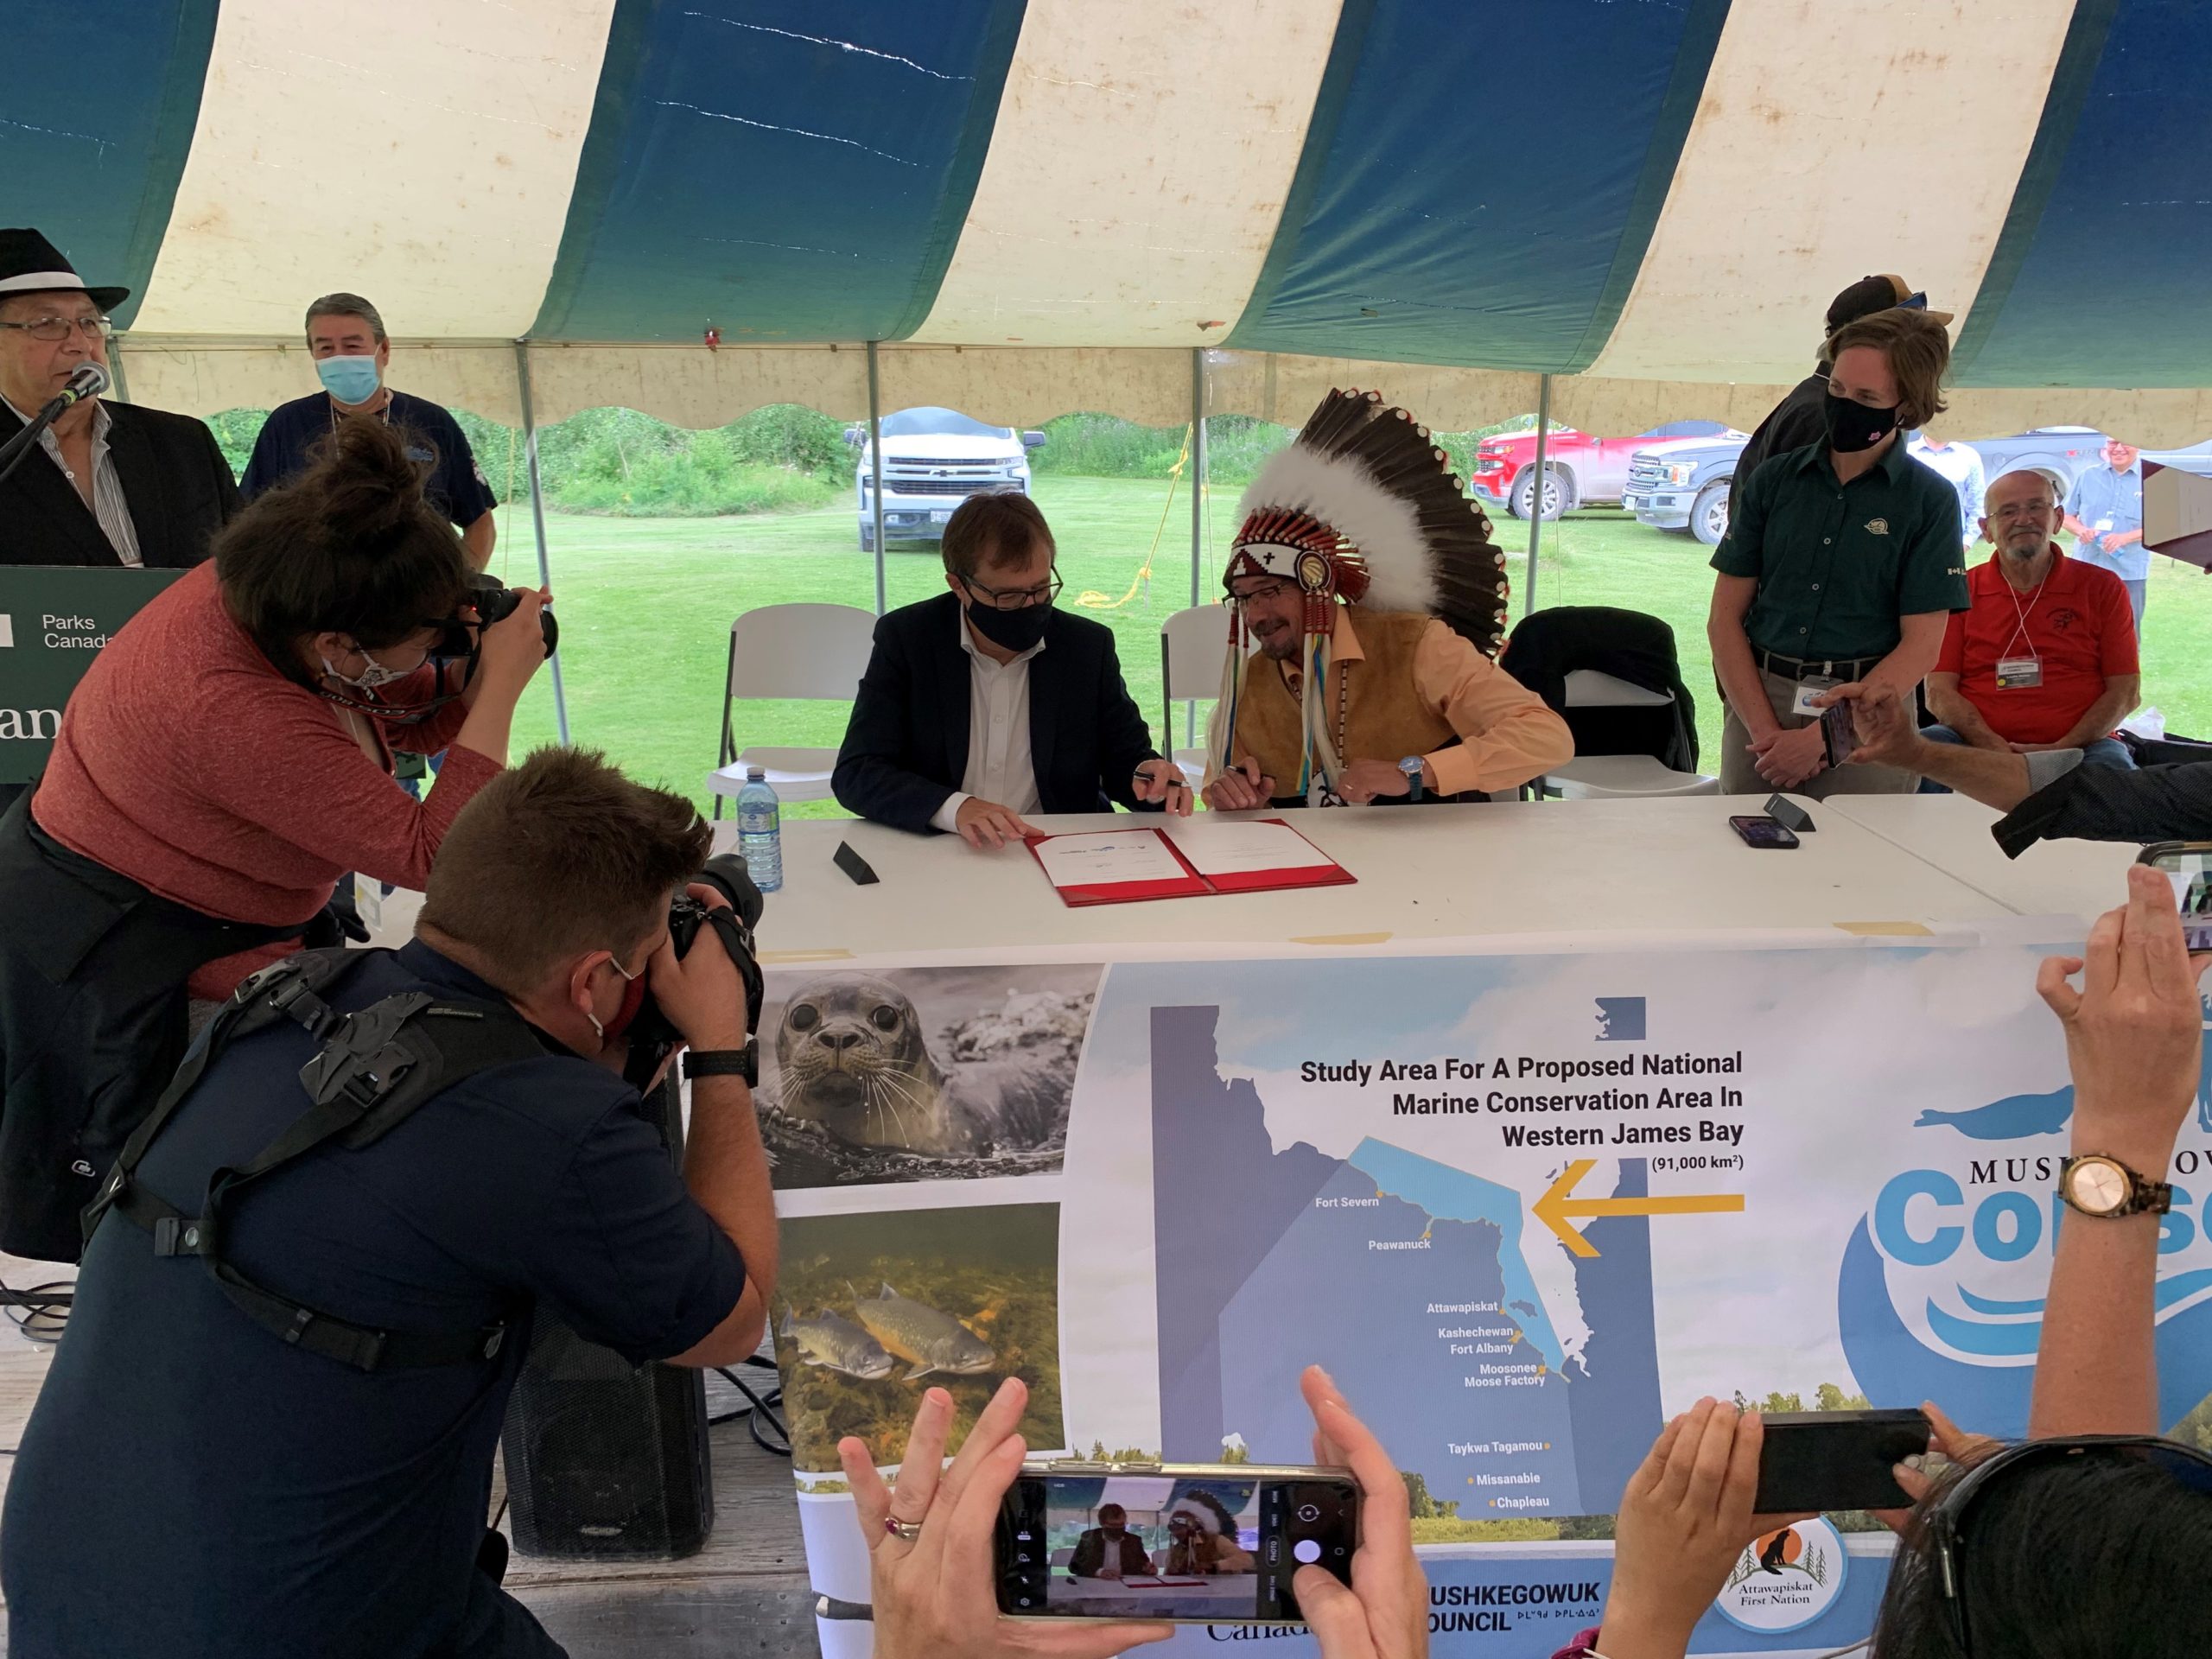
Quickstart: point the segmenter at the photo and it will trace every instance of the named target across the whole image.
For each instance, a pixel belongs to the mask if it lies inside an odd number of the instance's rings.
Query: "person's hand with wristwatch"
[[[1434,787],[1433,771],[1422,757],[1415,755],[1395,761],[1358,760],[1347,764],[1337,781],[1337,790],[1344,800],[1353,804],[1365,804],[1381,797],[1409,797],[1414,803],[1422,800],[1425,791]]]
[[[2072,1211],[2058,1225],[2031,1385],[2028,1431],[2037,1440],[2097,1434],[2154,1435],[2171,1417],[2161,1399],[2156,1346],[2155,1290],[2171,1192],[2164,1181],[2179,1129],[2195,1108],[2202,1073],[2204,1033],[2196,982],[2203,963],[2187,953],[2171,880],[2160,870],[2139,864],[2130,870],[2127,904],[2098,918],[2080,957],[2052,957],[2043,963],[2037,987],[2063,1027],[2075,1086],[2070,1154],[2062,1164],[2058,1192]]]
[[[2109,1220],[2167,1211],[2172,1195],[2164,1179],[2178,1132],[2196,1100],[2204,1034],[2196,982],[2203,961],[2190,958],[2183,942],[2171,882],[2161,871],[2139,864],[2129,870],[2129,903],[2098,919],[2081,958],[2052,957],[2043,963],[2037,988],[2063,1026],[2075,1086],[2071,1154],[2063,1163],[2058,1192],[2068,1205],[2082,1215]],[[2077,972],[2084,982],[2078,991],[2068,982]]]

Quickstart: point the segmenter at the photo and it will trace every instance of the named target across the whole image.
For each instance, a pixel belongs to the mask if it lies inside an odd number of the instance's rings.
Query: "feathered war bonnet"
[[[1332,788],[1341,766],[1322,698],[1337,600],[1438,616],[1491,657],[1503,645],[1508,591],[1503,554],[1489,541],[1491,525],[1423,425],[1372,391],[1332,391],[1293,442],[1266,461],[1238,504],[1241,523],[1224,576],[1224,590],[1237,578],[1274,576],[1296,584],[1303,594],[1302,711],[1309,757],[1319,756],[1323,785]],[[1233,607],[1222,696],[1227,716],[1214,722],[1221,752],[1209,755],[1209,772],[1225,767],[1233,753],[1236,708],[1251,643],[1241,607]]]

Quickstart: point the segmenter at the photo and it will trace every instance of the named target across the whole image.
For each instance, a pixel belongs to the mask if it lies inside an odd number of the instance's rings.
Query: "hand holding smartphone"
[[[1753,1509],[1756,1514],[1820,1513],[1851,1510],[1869,1510],[1909,1507],[1913,1500],[1896,1481],[1895,1465],[1928,1450],[1931,1425],[1925,1413],[1916,1409],[1773,1414],[1764,1416],[1764,1435]]]
[[[1826,708],[1821,715],[1824,758],[1829,768],[1843,765],[1859,746],[1853,703],[1848,701],[1840,701]]]
[[[1025,1465],[1002,1502],[995,1542],[995,1577],[1000,1612],[1013,1618],[1137,1619],[1216,1624],[1289,1624],[1301,1621],[1291,1581],[1301,1566],[1318,1566],[1349,1586],[1352,1556],[1359,1543],[1360,1488],[1350,1469],[1306,1465],[1179,1465],[1140,1461],[1060,1459]]]
[[[2212,841],[2172,842],[2151,844],[2139,855],[2138,862],[2157,868],[2171,882],[2182,923],[2185,948],[2192,953],[2212,951]]]

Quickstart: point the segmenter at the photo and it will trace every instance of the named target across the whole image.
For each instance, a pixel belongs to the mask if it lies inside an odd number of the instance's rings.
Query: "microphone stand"
[[[48,402],[21,431],[0,445],[0,483],[4,483],[43,433],[62,414],[89,393],[71,394],[66,391]]]

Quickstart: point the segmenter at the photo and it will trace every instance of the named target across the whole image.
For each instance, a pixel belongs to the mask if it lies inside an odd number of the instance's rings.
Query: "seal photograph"
[[[926,1388],[944,1386],[957,1402],[952,1450],[1003,1379],[1020,1376],[1031,1392],[1021,1430],[1033,1449],[1062,1446],[1058,1300],[1058,1205],[1051,1204],[995,1205],[787,1218],[781,1223],[783,1261],[771,1319],[797,1470],[836,1471],[836,1442],[848,1433],[865,1440],[879,1462],[893,1462],[903,1447],[917,1401]]]
[[[1077,1064],[1103,969],[1088,964],[893,969],[887,972],[771,970],[761,1018],[762,1128],[779,1188],[1052,1173],[1060,1168]]]

